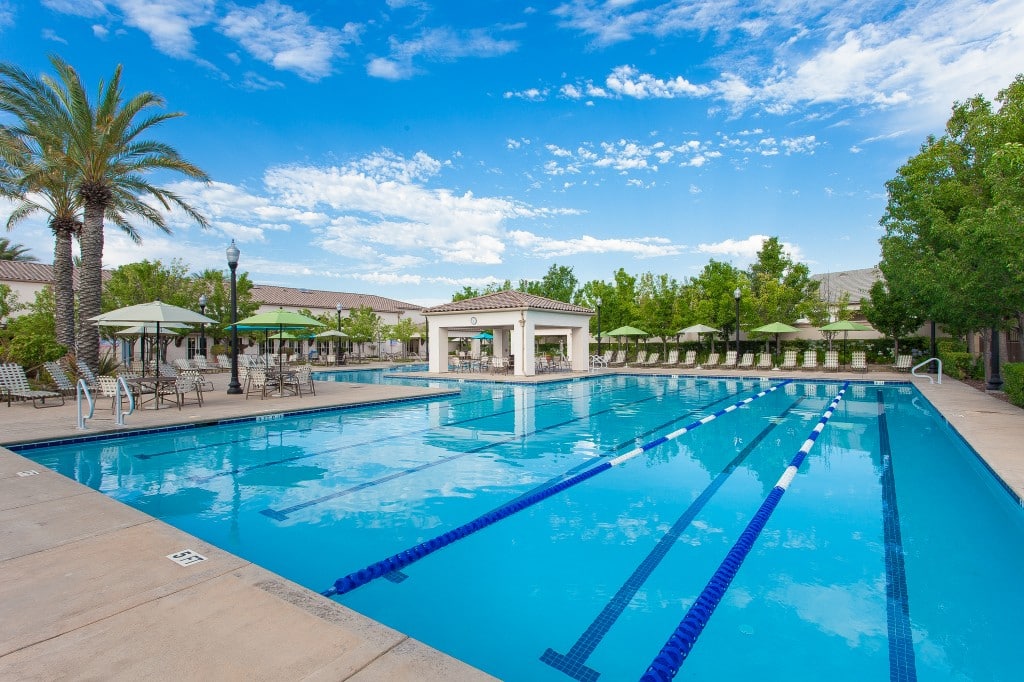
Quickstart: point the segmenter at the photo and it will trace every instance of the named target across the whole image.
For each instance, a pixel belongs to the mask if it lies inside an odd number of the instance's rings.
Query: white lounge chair
[[[851,356],[850,369],[854,371],[866,372],[868,369],[866,361],[866,353],[863,351],[854,351]]]
[[[838,351],[826,351],[823,369],[827,371],[838,371],[840,367],[839,366]]]
[[[803,361],[801,368],[805,370],[815,370],[818,368],[817,351],[813,350],[807,350],[804,354]]]
[[[703,368],[717,368],[720,363],[720,354],[716,352],[711,352],[708,357],[703,364]]]
[[[682,362],[680,363],[682,367],[687,368],[691,368],[696,366],[696,351],[692,350],[686,351],[686,353]]]
[[[721,367],[726,368],[736,368],[738,360],[736,351],[727,351],[726,354],[725,360],[721,363]]]
[[[905,355],[898,355],[896,361],[893,366],[894,371],[910,372],[912,360],[912,355],[907,354]]]
[[[673,367],[679,365],[678,349],[673,349],[668,352],[668,355],[666,361],[662,363],[662,366],[667,367]]]
[[[659,364],[660,353],[656,352],[651,354],[647,357],[643,363],[644,366],[655,366]]]
[[[64,395],[59,392],[44,390],[32,390],[24,370],[20,365],[10,363],[0,364],[0,386],[4,389],[9,407],[12,398],[19,398],[32,401],[33,407],[49,407],[64,405]],[[60,398],[60,404],[51,402],[50,405],[46,405],[46,398]]]
[[[745,352],[742,356],[740,360],[737,364],[737,368],[742,369],[749,369],[753,368],[754,364],[754,354],[751,352]]]
[[[794,350],[786,350],[782,362],[779,366],[779,369],[784,370],[792,370],[797,368],[797,363],[798,351]]]
[[[769,370],[772,369],[773,365],[772,355],[769,353],[760,353],[758,357],[758,361],[756,365],[757,369],[765,369]]]

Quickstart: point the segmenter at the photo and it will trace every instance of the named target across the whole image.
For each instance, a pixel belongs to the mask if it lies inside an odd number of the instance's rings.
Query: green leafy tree
[[[899,339],[917,330],[923,321],[919,313],[920,307],[907,297],[893,291],[883,281],[879,280],[874,282],[870,290],[870,299],[861,299],[861,310],[869,322],[876,328],[894,341],[893,353],[895,358],[899,353]]]
[[[343,320],[344,331],[348,334],[353,344],[359,344],[361,356],[362,345],[376,339],[382,335],[383,329],[381,318],[368,306],[361,306],[350,311],[350,315]]]
[[[173,192],[146,181],[145,174],[155,171],[180,173],[207,182],[207,175],[166,143],[141,138],[159,124],[182,115],[178,112],[151,113],[153,108],[163,106],[163,99],[147,91],[125,101],[122,94],[120,64],[107,84],[101,82],[94,105],[77,71],[57,56],[49,58],[58,77],[33,78],[14,65],[0,64],[0,110],[14,115],[21,123],[21,130],[38,137],[39,148],[64,149],[63,170],[74,179],[74,186],[84,211],[80,239],[82,267],[79,277],[79,313],[84,320],[101,313],[104,218],[128,229],[130,215],[168,232],[163,213],[142,199],[150,196],[165,212],[175,207],[205,228],[208,220]],[[92,368],[98,367],[98,332],[95,325],[81,324],[78,329],[78,355]]]
[[[54,304],[52,290],[47,287],[36,293],[34,302],[26,306],[28,312],[8,320],[0,352],[3,361],[16,363],[34,373],[43,362],[56,360],[64,356],[68,349],[56,341],[54,321]]]
[[[805,264],[794,262],[789,254],[785,253],[777,237],[771,237],[764,242],[755,262],[750,266],[749,275],[754,321],[763,324],[777,321],[790,324],[805,316],[809,308],[814,306],[820,299],[818,292],[819,282],[811,279],[809,269]]]
[[[1005,328],[1010,321],[1020,325],[1024,309],[1024,267],[1020,246],[1024,237],[1024,192],[1020,189],[1024,178],[1024,76],[1019,76],[997,96],[998,109],[980,95],[955,104],[943,136],[927,138],[920,151],[900,168],[896,177],[887,183],[888,203],[880,223],[886,231],[881,240],[883,258],[880,265],[891,291],[914,293],[900,295],[918,314],[940,323],[953,334]]]
[[[640,327],[652,335],[662,337],[662,358],[667,355],[668,338],[675,336],[680,327],[681,318],[679,313],[680,287],[679,282],[666,274],[656,275],[645,273],[640,278],[638,288],[638,308]]]
[[[694,316],[699,323],[705,324],[722,330],[720,337],[725,343],[736,336],[736,304],[734,292],[737,288],[741,291],[740,304],[741,320],[751,320],[753,307],[751,302],[750,287],[746,274],[730,264],[712,259],[704,268],[701,273],[690,282],[692,291]]]
[[[214,269],[208,269],[194,275],[195,285],[195,300],[192,304],[184,306],[198,310],[198,296],[204,293],[207,297],[206,316],[218,321],[216,325],[205,325],[205,332],[212,337],[214,343],[218,344],[227,341],[230,337],[231,312],[230,281],[230,273]],[[243,319],[256,313],[262,302],[253,299],[252,290],[254,285],[246,273],[236,274],[236,299],[238,319]]]
[[[496,282],[489,284],[482,290],[466,285],[459,291],[453,294],[452,301],[457,301],[464,300],[502,291],[512,290],[512,286],[511,281],[506,279],[502,282]]]
[[[4,322],[9,315],[20,308],[18,303],[17,296],[8,285],[0,283],[0,322]]]
[[[388,327],[388,337],[398,340],[402,343],[403,353],[403,357],[407,355],[408,345],[413,336],[420,331],[418,326],[413,322],[411,318],[403,317],[394,325]]]
[[[572,302],[576,292],[578,281],[573,272],[572,268],[568,266],[560,266],[553,264],[548,271],[540,281],[521,280],[518,289],[522,292],[568,303]]]

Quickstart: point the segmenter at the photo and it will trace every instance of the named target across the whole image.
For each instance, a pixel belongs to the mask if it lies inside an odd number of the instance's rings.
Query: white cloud
[[[360,28],[351,22],[340,29],[312,26],[308,16],[274,0],[269,0],[253,8],[235,6],[218,23],[219,30],[242,45],[251,55],[279,70],[291,71],[308,81],[317,81],[331,74],[333,59],[345,54],[342,45],[357,40]]]
[[[100,0],[42,0],[42,4],[49,9],[59,13],[85,17],[97,17],[107,14],[105,3]]]
[[[449,62],[468,57],[477,58],[486,58],[500,56],[515,51],[518,47],[518,42],[494,38],[485,29],[474,29],[458,32],[448,28],[433,28],[422,31],[418,37],[405,42],[393,36],[390,40],[390,53],[387,58],[379,57],[370,60],[367,67],[368,75],[394,80],[407,79],[419,72],[413,61],[419,58],[435,62]]]
[[[101,40],[105,40],[109,36],[109,31],[106,27],[99,24],[96,24],[91,27],[93,33],[95,37]]]
[[[0,31],[15,24],[15,12],[12,6],[5,0],[0,0]]]
[[[67,45],[68,41],[61,37],[54,31],[51,29],[43,29],[41,35],[42,39],[49,41],[56,42]]]
[[[703,243],[696,246],[696,251],[714,256],[724,256],[733,257],[745,263],[756,261],[757,254],[763,247],[764,242],[770,238],[766,235],[755,234],[741,240],[728,239],[713,243]],[[785,242],[780,242],[784,252],[788,254],[793,261],[801,263],[804,259],[800,249],[795,245]]]
[[[702,97],[711,93],[711,89],[706,86],[696,86],[679,75],[666,81],[649,74],[642,74],[634,66],[624,65],[615,68],[605,81],[609,90],[617,94],[638,99],[657,98],[669,99],[683,96],[690,97]]]
[[[193,57],[196,43],[191,29],[210,23],[214,18],[215,0],[171,0],[167,2],[154,3],[149,0],[116,0],[115,4],[120,10],[125,24],[140,29],[149,36],[156,49],[170,56],[180,58]]]
[[[677,255],[685,252],[685,248],[661,237],[646,237],[601,239],[586,235],[572,239],[554,239],[543,237],[527,231],[513,231],[508,233],[513,245],[533,256],[548,258],[591,254],[624,253],[640,258],[648,258]]]

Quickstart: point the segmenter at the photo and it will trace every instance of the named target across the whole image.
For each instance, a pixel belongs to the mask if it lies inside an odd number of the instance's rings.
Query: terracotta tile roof
[[[53,265],[44,263],[0,260],[0,282],[21,282],[48,285],[53,282]],[[110,272],[104,269],[103,274],[104,281],[110,278]],[[75,281],[77,286],[77,268],[75,274]]]
[[[595,314],[592,309],[517,291],[507,290],[453,302],[423,309],[422,313],[426,315],[437,313],[478,311],[512,309],[531,309],[588,314]]]
[[[277,306],[332,311],[336,310],[336,305],[339,301],[346,312],[359,307],[369,307],[376,312],[397,313],[407,311],[419,311],[423,307],[417,305],[375,295],[328,291],[255,284],[251,291],[253,299],[267,306]]]

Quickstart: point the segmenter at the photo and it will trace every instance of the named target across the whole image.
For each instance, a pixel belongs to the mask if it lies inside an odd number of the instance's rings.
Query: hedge
[[[1020,407],[1024,407],[1024,363],[1007,363],[1002,366],[1001,371],[1004,383],[1003,389],[1011,403]]]

